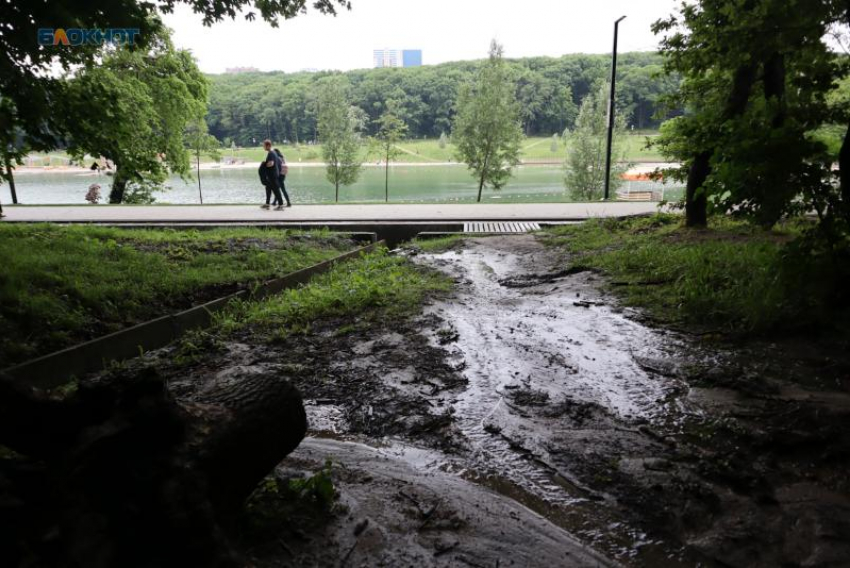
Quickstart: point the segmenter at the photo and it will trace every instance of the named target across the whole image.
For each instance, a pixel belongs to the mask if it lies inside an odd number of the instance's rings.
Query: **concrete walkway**
[[[76,222],[115,223],[167,223],[300,222],[425,222],[466,221],[572,221],[598,217],[609,217],[653,213],[659,209],[656,202],[593,202],[587,203],[460,204],[390,204],[342,205],[296,205],[281,211],[267,211],[253,205],[173,205],[127,206],[88,205],[72,206],[4,206],[5,217],[0,222]]]

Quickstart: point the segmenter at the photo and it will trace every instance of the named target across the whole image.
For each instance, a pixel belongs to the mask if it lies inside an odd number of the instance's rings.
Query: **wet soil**
[[[415,262],[447,272],[457,283],[453,296],[434,300],[419,317],[405,321],[318,321],[313,334],[271,343],[249,331],[225,344],[213,344],[196,362],[179,364],[168,349],[147,357],[168,376],[175,396],[189,396],[210,381],[237,380],[249,373],[273,374],[295,382],[306,400],[311,435],[276,473],[283,479],[319,469],[328,456],[335,461],[338,507],[308,532],[291,530],[281,545],[247,549],[257,565],[360,565],[533,566],[576,565],[677,566],[844,566],[850,557],[850,363],[845,351],[800,338],[783,343],[735,345],[707,341],[703,336],[646,327],[639,313],[622,307],[598,290],[603,278],[596,273],[562,271],[566,260],[531,236],[476,238],[441,254],[408,253]]]
[[[395,444],[380,446],[323,438],[310,438],[275,472],[282,479],[316,471],[328,458],[341,465],[333,477],[340,495],[334,510],[323,524],[314,526],[310,533],[294,530],[291,525],[278,534],[286,534],[286,566],[441,566],[495,567],[503,566],[613,566],[611,562],[545,519],[509,497],[500,495],[435,466],[445,460],[439,452]],[[250,548],[248,553],[259,566],[280,566],[280,552],[266,548]]]

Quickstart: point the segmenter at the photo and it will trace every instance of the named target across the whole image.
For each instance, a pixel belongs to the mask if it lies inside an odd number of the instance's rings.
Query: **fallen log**
[[[306,431],[306,418],[300,394],[290,383],[274,375],[229,376],[226,380],[214,381],[181,400],[171,396],[163,379],[150,369],[128,377],[82,385],[68,396],[53,396],[21,386],[0,375],[0,446],[7,448],[0,460],[0,565],[109,567],[114,566],[240,566],[228,543],[227,531],[246,499],[264,477],[302,441]]]

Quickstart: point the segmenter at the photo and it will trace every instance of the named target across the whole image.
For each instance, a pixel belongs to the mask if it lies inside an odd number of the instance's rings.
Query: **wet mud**
[[[199,361],[178,364],[168,350],[148,357],[169,379],[174,396],[188,396],[210,383],[269,373],[295,382],[306,400],[311,437],[276,472],[283,479],[319,469],[328,457],[334,461],[339,508],[308,535],[251,555],[257,565],[590,566],[845,566],[850,555],[850,365],[845,351],[809,342],[733,345],[707,342],[701,336],[647,327],[640,316],[601,292],[602,275],[565,270],[566,258],[530,235],[471,239],[449,251],[435,254],[408,253],[414,262],[443,271],[457,281],[452,297],[433,300],[419,317],[402,322],[328,321],[317,324],[313,333],[270,344],[249,330],[229,343],[213,345]]]
[[[339,495],[335,513],[328,522],[308,536],[288,540],[288,561],[293,566],[457,566],[480,567],[511,566],[559,566],[596,567],[616,565],[539,515],[510,498],[473,484],[439,467],[445,459],[437,452],[396,444],[377,446],[324,438],[307,439],[279,468],[277,475],[285,478],[317,470],[328,458],[341,465],[334,477]]]

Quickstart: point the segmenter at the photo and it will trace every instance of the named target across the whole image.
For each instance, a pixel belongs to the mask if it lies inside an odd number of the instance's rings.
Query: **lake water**
[[[437,202],[467,202],[476,200],[477,186],[465,165],[408,166],[400,165],[390,167],[390,201],[418,203]],[[104,199],[108,196],[111,177],[87,172],[18,173],[15,179],[19,202],[25,204],[85,204],[85,195],[90,184],[99,182]],[[499,191],[484,189],[482,201],[525,202],[571,201],[563,186],[563,170],[556,166],[520,166],[506,187]],[[255,168],[237,169],[202,169],[201,175],[204,203],[256,203],[266,199]],[[324,168],[291,166],[286,182],[293,203],[330,203],[334,201],[334,187],[326,180]],[[379,202],[384,200],[384,169],[380,167],[366,167],[357,183],[340,189],[340,202]],[[196,178],[186,182],[174,176],[168,183],[170,190],[156,193],[157,203],[198,203],[198,188]],[[4,183],[0,188],[0,199],[5,205],[11,202],[9,186]],[[632,182],[634,191],[638,191],[640,182]]]

